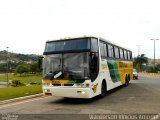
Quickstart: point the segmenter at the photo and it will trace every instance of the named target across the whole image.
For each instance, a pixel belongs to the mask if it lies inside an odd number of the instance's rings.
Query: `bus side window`
[[[104,56],[104,49],[103,44],[104,43],[100,42],[100,51],[101,57]]]
[[[128,51],[127,52],[128,56],[128,60],[131,60],[132,58],[132,52]]]
[[[94,52],[98,52],[98,44],[97,39],[93,38],[91,40],[91,50]]]
[[[127,59],[127,53],[125,49],[124,51],[124,59],[128,60]]]
[[[109,44],[108,45],[108,56],[113,58],[114,56],[114,55],[113,52],[114,54],[113,50],[113,46]]]
[[[132,52],[128,52],[130,53],[130,61],[132,58]]]
[[[101,42],[100,43],[100,49],[101,57],[103,58],[107,56],[106,44]]]
[[[106,45],[106,56],[108,57],[109,56],[108,53],[108,44],[104,44]]]
[[[104,49],[104,56],[107,57],[107,50],[105,42],[103,45]]]
[[[119,48],[115,46],[114,46],[115,58],[119,58]]]
[[[123,49],[120,48],[120,58],[123,59],[124,58],[124,54]]]
[[[127,51],[128,56],[128,60],[130,60],[130,53],[131,52]]]

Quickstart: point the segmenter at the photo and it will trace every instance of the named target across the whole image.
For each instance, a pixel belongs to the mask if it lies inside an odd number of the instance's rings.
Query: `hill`
[[[31,55],[27,54],[28,55],[23,54],[8,52],[8,53],[7,55],[7,51],[0,51],[0,73],[3,73],[7,71],[7,57],[8,59],[8,67],[10,72],[14,72],[15,71],[17,66],[21,64],[25,64],[34,65],[36,63],[38,63],[39,55],[29,54]]]
[[[26,54],[22,54],[16,53],[8,52],[8,57],[10,62],[11,61],[15,63],[21,62],[21,61],[26,63],[30,63],[29,62],[31,63],[34,62],[38,60],[39,55],[30,54],[24,55]],[[6,63],[7,57],[7,51],[3,50],[5,51],[0,51],[0,63]]]

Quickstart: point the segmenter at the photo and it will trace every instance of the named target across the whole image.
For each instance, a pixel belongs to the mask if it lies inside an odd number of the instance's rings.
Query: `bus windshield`
[[[87,79],[89,76],[89,72],[88,57],[87,52],[83,52],[85,53],[75,53],[57,54],[47,55],[44,59],[44,79],[48,79],[52,80],[57,79]]]

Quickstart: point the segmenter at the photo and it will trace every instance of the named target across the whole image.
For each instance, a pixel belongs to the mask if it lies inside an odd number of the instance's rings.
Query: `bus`
[[[132,51],[126,48],[120,46],[110,41],[100,37],[90,36],[84,36],[80,37],[76,37],[53,40],[50,40],[46,42],[45,50],[43,54],[43,78],[42,82],[43,90],[44,95],[57,96],[65,97],[70,98],[92,98],[98,95],[102,97],[106,96],[107,91],[117,87],[123,85],[127,86],[133,77],[133,68],[132,55]]]

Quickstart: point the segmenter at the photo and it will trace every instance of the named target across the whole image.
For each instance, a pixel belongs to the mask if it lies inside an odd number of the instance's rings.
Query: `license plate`
[[[53,84],[60,84],[60,81],[52,81]]]

